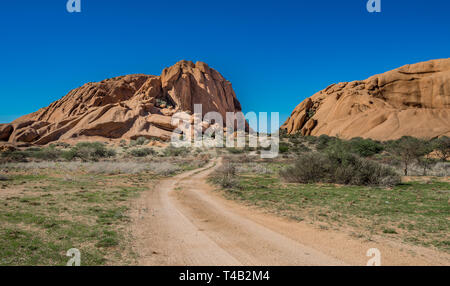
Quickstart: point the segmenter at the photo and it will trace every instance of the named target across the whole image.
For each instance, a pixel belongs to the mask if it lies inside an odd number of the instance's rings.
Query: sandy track
[[[378,247],[383,254],[382,265],[413,265],[448,264],[448,256],[438,257],[437,253],[425,250],[419,255],[401,246],[384,242],[366,242],[350,238],[346,234],[333,231],[321,231],[311,226],[271,215],[225,199],[212,191],[212,187],[206,183],[207,176],[212,172],[217,161],[213,161],[202,169],[188,172],[162,181],[147,192],[137,201],[132,216],[134,221],[131,227],[135,239],[134,248],[139,256],[138,265],[186,265],[190,266],[205,265],[335,265],[365,265],[368,259],[365,254],[369,248]]]
[[[140,256],[139,265],[298,265],[343,265],[343,262],[325,255],[311,248],[305,246],[260,224],[234,213],[206,193],[211,188],[205,183],[205,179],[212,170],[212,162],[203,169],[182,174],[170,179],[164,180],[151,191],[147,192],[139,201],[137,220],[134,231],[137,241],[136,248]]]

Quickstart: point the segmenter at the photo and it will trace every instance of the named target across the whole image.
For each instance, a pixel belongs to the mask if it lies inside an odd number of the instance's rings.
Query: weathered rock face
[[[445,135],[450,137],[450,59],[441,59],[409,65],[378,75],[373,76],[366,80],[334,84],[307,99],[297,106],[290,117],[281,128],[286,130],[290,134],[301,132],[301,134],[317,136],[325,134],[331,136],[339,136],[346,139],[357,137],[370,138],[380,140],[396,139],[405,136],[412,136],[422,138],[431,138]]]
[[[72,91],[61,99],[38,111],[20,118],[9,124],[0,124],[0,140],[11,142],[24,142],[42,145],[55,141],[74,140],[84,140],[88,137],[99,139],[134,139],[140,137],[169,139],[175,127],[171,123],[171,116],[179,111],[194,112],[194,104],[202,104],[203,115],[211,111],[220,112],[225,119],[226,112],[241,112],[241,107],[232,88],[231,83],[223,78],[218,72],[202,62],[193,63],[188,61],[182,61],[169,68],[164,69],[161,76],[141,75],[141,74],[118,77],[95,83],[89,83]]]

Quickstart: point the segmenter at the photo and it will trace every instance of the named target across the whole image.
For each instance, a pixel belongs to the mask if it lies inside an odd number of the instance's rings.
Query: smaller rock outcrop
[[[299,132],[303,135],[311,135],[318,136],[323,134],[331,136],[339,136],[346,139],[361,137],[382,140],[398,139],[403,136],[410,136],[422,138],[432,138],[442,136],[450,136],[450,59],[441,59],[409,65],[378,75],[373,76],[366,80],[334,84],[305,100],[296,107],[289,118],[281,127],[290,134]]]

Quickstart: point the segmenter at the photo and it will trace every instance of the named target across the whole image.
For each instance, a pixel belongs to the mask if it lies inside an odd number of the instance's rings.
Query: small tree
[[[399,157],[402,162],[404,169],[404,175],[407,176],[409,167],[412,162],[423,156],[426,152],[423,147],[423,141],[419,139],[411,137],[405,136],[400,139],[395,141],[390,142],[389,147],[390,151],[395,155]]]
[[[438,155],[442,161],[445,161],[449,159],[450,157],[450,137],[448,137],[444,136],[444,137],[439,138],[435,141],[435,145],[434,147],[437,152]]]
[[[436,164],[436,160],[432,158],[431,157],[431,152],[432,152],[434,148],[434,144],[432,142],[428,141],[422,141],[418,147],[421,150],[418,150],[417,155],[418,155],[416,159],[419,166],[423,168],[423,176],[427,176],[427,170],[429,170],[432,166]]]
[[[383,145],[379,142],[369,139],[357,138],[353,138],[353,139],[349,141],[352,152],[362,157],[369,157],[379,153],[383,151],[384,149]]]

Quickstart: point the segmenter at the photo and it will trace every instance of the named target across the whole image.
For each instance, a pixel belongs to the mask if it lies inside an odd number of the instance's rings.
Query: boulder
[[[10,124],[0,124],[0,141],[8,141],[13,131],[13,126]]]

